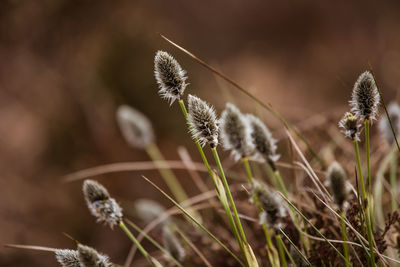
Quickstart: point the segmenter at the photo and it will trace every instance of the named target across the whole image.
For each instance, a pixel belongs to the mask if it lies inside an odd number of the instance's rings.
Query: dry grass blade
[[[21,249],[34,250],[39,251],[56,252],[57,250],[58,249],[48,247],[40,246],[31,245],[27,245],[9,244],[5,244],[4,246],[8,248],[16,248]]]
[[[210,263],[203,254],[191,241],[183,232],[178,229],[176,229],[177,232],[183,239],[193,250],[199,257],[204,263],[207,267],[212,267],[212,265]]]
[[[74,173],[69,174],[63,177],[63,182],[70,182],[87,178],[108,173],[121,172],[133,171],[154,170],[159,168],[184,169],[190,168],[181,161],[141,161],[139,162],[125,162],[115,163],[97,166],[92,168],[85,169]],[[192,170],[205,172],[207,171],[203,164],[197,163],[192,163]]]
[[[298,130],[297,130],[287,121],[275,110],[272,107],[270,103],[266,104],[259,99],[226,75],[219,71],[184,48],[175,43],[163,35],[161,33],[160,35],[162,38],[183,52],[188,55],[202,65],[232,85],[250,98],[268,111],[272,114],[287,128],[293,130],[296,134],[304,143],[316,159],[320,162],[321,166],[325,169],[327,165],[325,163],[312,148],[306,139],[302,136]]]

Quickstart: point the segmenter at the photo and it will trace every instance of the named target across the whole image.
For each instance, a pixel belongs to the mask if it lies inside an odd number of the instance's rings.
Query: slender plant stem
[[[126,226],[122,220],[121,220],[119,224],[119,226],[126,234],[132,242],[136,245],[139,250],[150,264],[155,267],[155,265],[147,251],[146,251],[138,241],[133,235],[131,232]]]
[[[228,222],[239,246],[241,252],[243,256],[246,260],[247,262],[247,259],[243,244],[238,230],[233,217],[231,210],[222,203],[222,205],[224,208],[225,212],[227,216]],[[216,178],[209,164],[201,145],[198,139],[194,138],[195,143],[198,150],[200,154],[204,164],[205,165],[210,176],[214,184],[216,192],[217,192],[218,196],[220,196],[220,194],[217,183]],[[186,107],[183,100],[178,100],[179,104],[181,108],[183,114],[187,122],[189,123],[188,118],[188,113],[186,109]],[[191,127],[190,124],[189,127]]]
[[[391,190],[392,192],[391,197],[392,211],[396,211],[398,209],[397,198],[397,151],[393,149],[391,154],[390,169],[390,180]]]
[[[242,162],[244,166],[247,176],[251,185],[253,185],[254,181],[253,180],[253,176],[250,165],[249,164],[248,158],[246,157],[242,157]]]
[[[348,267],[350,266],[349,255],[349,251],[347,241],[348,241],[347,236],[345,220],[343,212],[340,213],[341,221],[341,228],[342,236],[343,242],[344,240],[343,247],[344,255],[346,259],[345,263],[346,267]]]
[[[367,174],[368,176],[368,185],[369,193],[372,194],[372,183],[370,167],[370,125],[369,120],[365,120],[365,129],[366,155]]]
[[[362,206],[364,206],[366,199],[366,195],[365,184],[362,171],[360,156],[358,142],[357,140],[353,140],[355,152],[356,153],[357,167],[360,180],[361,187],[362,193],[362,202],[361,200]]]
[[[281,266],[286,267],[287,267],[287,264],[284,249],[284,245],[280,235],[279,234],[275,237],[276,239],[278,250],[280,257]]]
[[[215,147],[212,147],[211,150],[220,173],[222,180],[224,186],[228,197],[228,199],[231,205],[240,234],[243,241],[247,246],[248,243],[242,226],[232,195],[230,191],[229,185],[226,178],[220,159],[217,151]]]

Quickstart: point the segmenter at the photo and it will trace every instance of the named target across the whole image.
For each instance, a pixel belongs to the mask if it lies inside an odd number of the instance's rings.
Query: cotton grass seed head
[[[388,105],[387,109],[390,119],[392,123],[393,129],[395,131],[397,139],[400,135],[400,107],[397,103],[393,102]],[[391,144],[395,141],[394,137],[388,118],[385,116],[380,119],[379,124],[378,126],[382,136],[390,144]]]
[[[74,250],[66,249],[57,249],[55,252],[56,259],[61,266],[64,267],[81,267],[80,260],[79,262],[78,252]]]
[[[154,133],[151,122],[145,115],[138,111],[126,105],[123,105],[118,108],[116,115],[117,121],[123,136],[129,145],[133,147],[142,149],[145,148],[154,142]]]
[[[135,201],[134,205],[135,211],[137,216],[146,223],[149,223],[158,218],[163,214],[165,213],[165,208],[157,202],[149,199],[140,199]],[[163,221],[165,222],[163,223],[167,223],[169,222],[169,218]]]
[[[256,158],[262,161],[266,161],[271,164],[278,160],[280,156],[276,152],[277,148],[276,143],[277,141],[273,138],[271,133],[265,124],[258,118],[253,115],[249,114],[245,115],[250,127],[250,131],[251,141],[255,149],[255,154]]]
[[[101,254],[94,249],[90,247],[83,245],[79,244],[77,249],[78,253],[79,260],[81,263],[82,267],[109,267],[114,266],[110,262],[108,257],[104,255]]]
[[[228,102],[225,109],[222,113],[219,121],[221,142],[224,148],[231,151],[232,155],[236,161],[243,157],[249,156],[253,153],[254,149],[253,143],[251,139],[251,135],[250,128],[247,121],[245,117],[239,110],[236,106]]]
[[[335,204],[340,208],[338,209],[342,209],[344,202],[347,200],[348,196],[347,179],[347,175],[345,171],[342,167],[338,162],[333,162],[329,167],[327,172],[328,180],[328,184],[329,188],[332,193],[334,200]]]
[[[172,256],[173,257],[180,262],[184,261],[185,255],[185,251],[180,242],[176,236],[168,226],[167,225],[163,227],[163,233],[162,231],[163,239],[163,245],[164,247]]]
[[[167,100],[172,104],[176,99],[180,100],[182,96],[187,85],[186,80],[186,73],[179,64],[171,55],[166,52],[162,51],[158,51],[155,56],[154,63],[154,71],[155,77],[159,87],[159,93],[161,97]]]
[[[83,191],[86,202],[90,211],[92,215],[96,217],[98,222],[103,222],[107,224],[112,228],[119,223],[123,219],[122,210],[118,203],[114,199],[110,197],[107,190],[102,185],[95,181],[91,180],[85,180],[83,186]]]
[[[359,141],[359,131],[360,125],[356,116],[349,112],[346,112],[344,116],[339,122],[339,127],[342,128],[342,132],[346,135],[345,136],[353,140]]]
[[[218,144],[218,136],[219,128],[218,123],[217,116],[213,107],[206,102],[195,96],[189,94],[188,99],[188,113],[189,127],[193,138],[197,138],[202,146],[208,144],[212,147],[216,147]]]
[[[350,104],[354,113],[363,120],[374,120],[376,117],[380,100],[380,96],[373,76],[368,70],[360,75],[355,84],[353,90],[352,95],[352,99],[350,102]]]
[[[286,209],[283,200],[278,193],[272,190],[265,185],[255,180],[252,190],[251,195],[251,200],[253,203],[256,198],[260,203],[263,211],[260,216],[260,223],[276,229],[283,226],[283,218],[287,216]]]

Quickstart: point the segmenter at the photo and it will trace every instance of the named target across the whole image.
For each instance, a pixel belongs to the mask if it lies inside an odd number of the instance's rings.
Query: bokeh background
[[[0,8],[0,244],[13,243],[39,245],[62,248],[72,248],[74,244],[60,233],[66,232],[82,242],[95,247],[111,256],[113,262],[122,263],[130,248],[129,240],[119,231],[96,224],[84,204],[81,192],[81,182],[61,183],[62,176],[78,170],[112,162],[149,160],[143,151],[128,148],[115,123],[115,111],[119,104],[129,104],[142,111],[153,121],[157,136],[157,142],[168,159],[179,159],[176,148],[183,145],[195,153],[177,105],[170,107],[158,97],[153,74],[153,56],[160,48],[173,54],[188,72],[190,85],[187,91],[212,102],[220,112],[226,101],[232,101],[247,112],[263,112],[253,102],[160,38],[158,33],[162,33],[229,75],[262,100],[271,104],[293,123],[299,123],[316,114],[322,114],[336,122],[345,110],[353,83],[359,74],[371,65],[387,101],[395,99],[399,90],[400,74],[400,1],[368,2],[346,1],[334,6],[325,1],[164,1],[138,0],[134,1],[86,0],[1,0]],[[139,177],[143,172],[164,187],[157,172],[147,171],[104,175],[96,178],[109,188],[113,195],[126,203],[140,197],[163,200],[159,194]],[[53,255],[48,253],[12,249],[0,247],[0,266],[57,266]],[[266,113],[262,113],[272,129],[280,131],[281,125]],[[185,172],[176,172],[187,187],[193,187]]]

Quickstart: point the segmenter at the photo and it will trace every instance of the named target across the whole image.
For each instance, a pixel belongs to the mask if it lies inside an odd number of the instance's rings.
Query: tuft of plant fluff
[[[82,267],[109,267],[114,266],[110,262],[108,257],[104,255],[101,254],[94,249],[90,247],[83,245],[79,244],[78,247],[77,252],[78,250],[78,256]]]
[[[344,116],[339,122],[339,127],[342,128],[342,132],[346,135],[345,136],[353,140],[359,141],[359,131],[360,125],[358,121],[358,118],[350,112],[346,112]]]
[[[283,227],[283,218],[287,216],[287,214],[283,199],[282,199],[278,193],[269,189],[266,185],[261,183],[255,180],[251,192],[251,200],[253,203],[256,198],[261,205],[263,211],[260,215],[260,223],[276,229]]]
[[[387,109],[392,125],[397,137],[400,135],[400,107],[397,103],[393,102],[388,105]],[[380,119],[379,124],[379,129],[384,139],[390,144],[391,144],[395,141],[394,138],[393,134],[388,118],[385,116]]]
[[[83,191],[86,202],[89,209],[93,216],[97,217],[97,222],[103,222],[107,224],[112,228],[119,223],[123,219],[122,210],[118,203],[112,198],[110,196],[106,188],[97,182],[92,180],[85,180],[83,184]]]
[[[162,51],[158,51],[155,56],[154,63],[154,71],[155,77],[159,87],[159,93],[161,97],[169,101],[170,105],[177,99],[180,100],[182,96],[187,85],[186,80],[186,72],[182,69],[180,65],[171,55],[166,52]]]
[[[217,116],[215,111],[213,107],[206,102],[195,96],[189,94],[188,99],[188,118],[190,130],[193,138],[197,138],[202,146],[208,144],[212,147],[216,147],[218,144],[218,135],[219,129]]]
[[[163,244],[164,248],[177,260],[180,262],[184,261],[185,255],[185,251],[177,237],[175,235],[170,228],[166,225],[167,226],[164,226],[162,230]]]
[[[340,208],[338,209],[342,209],[344,203],[347,199],[348,197],[347,180],[347,175],[345,171],[342,167],[338,162],[333,162],[329,167],[327,173],[328,180],[328,184],[329,188],[332,193],[335,204]]]
[[[236,106],[228,102],[225,109],[222,113],[219,122],[220,132],[220,136],[221,142],[224,148],[231,151],[232,155],[236,161],[243,157],[247,157],[251,155],[254,151],[254,145],[251,139],[251,133],[250,128],[247,121],[245,117]]]
[[[117,110],[116,115],[117,121],[123,136],[129,145],[133,147],[142,149],[153,143],[155,138],[154,133],[151,122],[145,115],[138,111],[133,108],[126,105],[121,105]]]
[[[276,152],[277,148],[276,143],[277,141],[273,138],[271,133],[265,124],[258,118],[251,114],[247,114],[246,117],[250,127],[250,131],[251,141],[255,149],[255,154],[256,158],[262,161],[267,161],[271,166],[271,167],[275,168],[274,163],[281,157]]]
[[[57,249],[55,252],[56,259],[61,266],[64,267],[81,267],[80,260],[79,262],[78,252],[74,250],[66,249]]]
[[[350,102],[350,104],[354,113],[363,120],[374,120],[377,114],[380,101],[380,97],[373,75],[368,71],[366,71],[360,75],[355,84],[353,90],[352,95],[352,99]]]
[[[134,205],[135,211],[137,216],[146,223],[149,223],[158,218],[165,212],[165,208],[157,202],[149,199],[139,199],[135,201]],[[169,222],[169,218],[164,221],[165,225]]]

